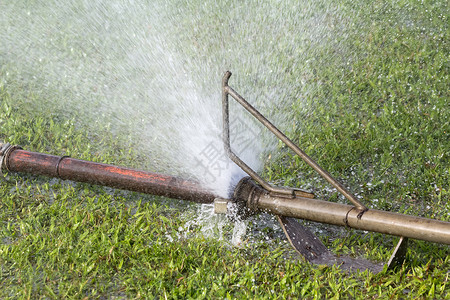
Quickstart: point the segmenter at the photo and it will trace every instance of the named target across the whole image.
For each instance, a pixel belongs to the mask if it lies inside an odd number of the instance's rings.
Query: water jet
[[[450,222],[442,221],[378,210],[370,209],[358,200],[338,181],[322,168],[234,90],[227,84],[232,73],[226,72],[222,81],[223,134],[224,149],[229,158],[250,176],[241,179],[233,189],[232,195],[227,199],[220,197],[194,180],[111,165],[75,159],[67,156],[59,156],[27,151],[18,146],[8,144],[0,144],[0,171],[5,172],[15,172],[39,175],[105,186],[200,203],[214,203],[216,213],[230,213],[230,205],[235,205],[240,219],[250,214],[265,212],[276,215],[291,245],[308,261],[319,264],[340,264],[343,269],[369,269],[377,273],[383,267],[364,260],[356,260],[349,257],[335,257],[316,236],[305,227],[299,224],[295,219],[301,219],[398,236],[400,240],[388,263],[388,268],[393,268],[404,260],[408,237],[437,243],[450,244]],[[303,190],[284,187],[275,187],[268,183],[240,159],[232,150],[230,144],[229,115],[228,107],[229,95],[240,104],[298,155],[321,176],[346,197],[353,205],[349,205],[316,199],[313,194]]]

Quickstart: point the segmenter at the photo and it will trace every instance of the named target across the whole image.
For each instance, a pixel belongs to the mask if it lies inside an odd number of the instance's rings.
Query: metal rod
[[[355,205],[360,212],[368,209],[350,192],[338,181],[320,166],[301,149],[267,119],[241,96],[228,85],[228,81],[232,73],[228,71],[224,75],[222,84],[223,86],[223,103],[227,103],[223,105],[224,109],[223,110],[227,112],[227,117],[224,116],[224,133],[225,148],[231,159],[247,172],[249,168],[253,179],[256,174],[257,176],[255,180],[259,183],[266,189],[270,191],[275,188],[267,183],[239,159],[231,150],[229,144],[229,130],[225,122],[226,120],[228,123],[228,94],[230,95],[248,111],[259,121],[274,134],[300,157],[311,167],[341,193],[351,202]]]
[[[229,115],[228,86],[228,80],[231,75],[231,72],[227,72],[224,77],[222,83],[223,87],[222,102],[223,124],[223,134],[224,148],[227,155],[230,159],[234,162],[245,172],[249,175],[256,181],[264,188],[269,191],[274,193],[287,195],[291,197],[295,197],[294,191],[291,189],[283,187],[278,187],[272,186],[268,183],[254,171],[244,162],[232,151],[230,143],[229,122]]]
[[[368,210],[363,214],[353,206],[310,198],[297,196],[291,198],[275,195],[262,188],[248,177],[241,180],[236,187],[234,193],[234,200],[243,203],[250,211],[264,211],[282,216],[291,217],[371,231],[446,244],[450,244],[450,222],[441,221],[376,210]],[[217,196],[201,187],[197,182],[166,175],[131,169],[112,165],[79,160],[64,156],[57,156],[27,151],[21,149],[17,147],[0,145],[0,153],[3,162],[1,166],[2,171],[21,172],[101,185],[122,189],[201,203],[212,203]]]
[[[21,150],[16,148],[9,151],[3,159],[3,164],[1,167],[3,171],[18,172],[24,172],[37,175],[42,175],[81,182],[101,185],[121,189],[166,197],[191,201],[199,203],[212,203],[217,196],[202,187],[197,182],[166,175],[132,169],[106,164],[75,159],[64,156],[57,156]]]
[[[250,180],[243,178],[236,188],[234,195],[237,201],[244,201],[249,209],[263,211],[278,215],[337,225],[398,236],[411,238],[450,245],[450,222],[436,220],[390,212],[371,209],[366,211],[362,216],[353,206],[321,200],[302,197],[290,198],[273,196]]]

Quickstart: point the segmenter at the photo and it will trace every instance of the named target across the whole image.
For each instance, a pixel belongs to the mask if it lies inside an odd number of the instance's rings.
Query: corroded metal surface
[[[183,179],[172,176],[138,170],[106,164],[98,163],[75,159],[64,156],[57,156],[27,151],[18,149],[8,152],[8,156],[4,158],[2,169],[13,172],[21,172],[58,178],[106,186],[110,187],[166,197],[191,201],[199,203],[212,203],[217,196],[204,188],[198,182]]]
[[[296,249],[307,261],[313,262],[329,252],[325,245],[321,241],[318,237],[317,237],[307,228],[299,223],[296,219],[282,216],[276,216],[288,240],[295,250]]]

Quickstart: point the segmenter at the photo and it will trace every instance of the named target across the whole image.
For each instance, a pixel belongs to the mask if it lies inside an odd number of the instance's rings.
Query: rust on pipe
[[[450,222],[441,221],[437,220],[372,209],[367,210],[362,216],[353,206],[321,200],[302,197],[290,198],[273,196],[265,190],[258,186],[249,178],[243,178],[235,190],[234,196],[237,201],[243,201],[250,210],[255,211],[263,211],[278,215],[337,225],[398,236],[411,238],[450,245]]]
[[[419,217],[370,209],[363,214],[354,206],[315,199],[296,195],[292,198],[277,196],[262,188],[248,177],[239,182],[234,191],[234,200],[249,212],[265,211],[277,215],[349,227],[364,230],[446,244],[450,244],[450,222],[441,221]],[[218,197],[211,192],[201,187],[199,183],[171,176],[100,163],[75,159],[64,156],[59,156],[27,151],[8,145],[4,147],[0,143],[1,169],[13,172],[22,172],[106,186],[121,189],[202,203],[212,203]]]
[[[199,182],[161,174],[138,170],[106,164],[75,159],[65,156],[57,156],[18,149],[12,149],[5,158],[1,167],[12,172],[23,172],[38,175],[42,175],[81,182],[106,186],[121,189],[166,197],[191,201],[199,203],[212,203],[217,196],[200,186]]]

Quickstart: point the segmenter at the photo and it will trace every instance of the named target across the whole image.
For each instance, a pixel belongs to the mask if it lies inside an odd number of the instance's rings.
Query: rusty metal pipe
[[[106,164],[75,159],[65,156],[57,156],[27,151],[17,148],[13,149],[9,148],[2,160],[3,164],[0,167],[4,170],[15,172],[23,172],[37,175],[41,175],[75,181],[101,185],[110,187],[132,191],[178,199],[182,199],[199,203],[212,203],[217,196],[202,187],[197,182],[166,175],[143,171]]]
[[[298,197],[292,198],[272,195],[268,192],[255,184],[250,178],[244,178],[237,186],[234,193],[234,198],[238,201],[242,201],[251,211],[263,211],[278,215],[343,226],[358,229],[405,237],[446,244],[450,244],[450,222],[442,221],[371,209],[367,210],[362,214],[353,206],[321,200],[302,197]]]
[[[446,244],[450,244],[450,222],[436,220],[371,209],[367,210],[363,214],[353,206],[310,198],[298,196],[293,197],[279,196],[273,194],[262,188],[248,177],[239,182],[234,191],[234,200],[249,211],[258,212],[263,211],[278,215],[349,227],[364,230]],[[1,169],[13,172],[22,172],[106,186],[133,191],[202,203],[212,203],[218,197],[202,187],[197,182],[166,175],[143,171],[106,164],[75,159],[64,156],[57,156],[23,150],[17,147],[3,147],[0,143]]]

